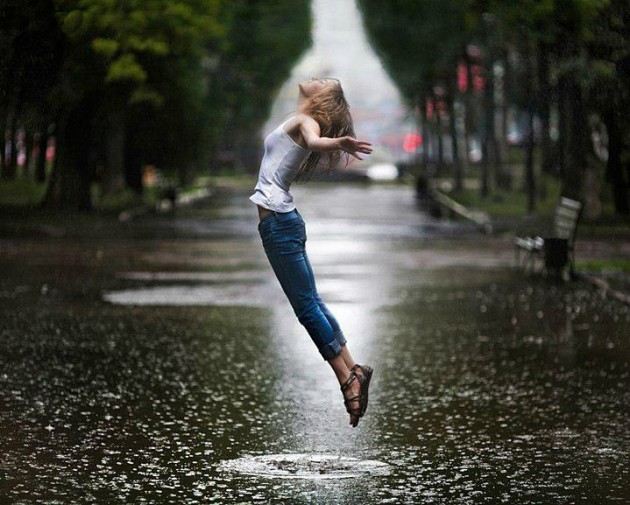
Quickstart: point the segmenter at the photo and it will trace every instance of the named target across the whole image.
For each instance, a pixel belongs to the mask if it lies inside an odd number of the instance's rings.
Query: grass
[[[227,186],[243,188],[244,187],[249,187],[253,188],[256,183],[256,174],[236,173],[220,172],[207,177],[208,181],[211,186]]]
[[[91,188],[91,195],[94,208],[97,212],[110,213],[118,212],[131,207],[155,204],[161,198],[161,189],[157,187],[145,187],[143,194],[139,195],[134,191],[128,188],[118,192],[102,196],[98,184],[93,184]],[[19,176],[10,180],[0,179],[0,207],[36,207],[42,200],[47,190],[47,183],[38,183],[30,177]],[[178,190],[184,192],[207,187],[214,184],[212,178],[205,176],[196,179],[190,184]]]
[[[482,197],[478,188],[469,188],[458,192],[452,192],[449,196],[466,206],[478,210],[484,211],[495,217],[519,217],[527,214],[527,201],[528,197],[523,191],[508,191],[496,188],[488,197]],[[537,195],[535,213],[542,216],[551,216],[560,196],[560,183],[547,175],[541,181],[544,185],[545,191],[539,191]]]
[[[600,272],[607,271],[623,272],[630,273],[630,260],[626,259],[610,259],[606,260],[576,261],[576,267],[581,270],[594,271]]]
[[[536,171],[536,192],[535,209],[533,213],[528,213],[527,194],[521,190],[524,179],[524,168],[523,149],[512,147],[508,151],[507,169],[511,172],[513,181],[513,191],[508,191],[492,187],[488,196],[482,198],[479,186],[479,166],[471,165],[467,171],[473,176],[465,179],[464,190],[448,192],[450,197],[469,208],[487,212],[491,217],[504,222],[515,222],[527,216],[538,222],[552,222],[553,214],[561,195],[561,182],[553,176]],[[598,182],[600,186],[601,212],[597,218],[588,220],[584,215],[580,224],[579,234],[606,237],[628,236],[630,229],[630,217],[624,217],[615,213],[610,185],[603,180],[604,166],[597,168],[601,175]],[[444,186],[449,187],[453,177],[441,180]],[[535,159],[535,166],[540,167],[540,159]],[[536,157],[541,156],[537,149]]]
[[[498,221],[509,222],[522,222],[527,217],[535,227],[537,223],[552,223],[554,211],[560,199],[561,193],[560,181],[545,175],[542,179],[545,190],[537,195],[535,211],[532,215],[527,212],[527,195],[519,191],[508,191],[496,189],[485,198],[481,197],[479,189],[473,189],[469,188],[459,192],[452,192],[448,195],[466,207],[487,212],[493,218]],[[601,214],[595,219],[589,221],[583,216],[579,225],[578,235],[605,238],[628,237],[630,233],[630,217],[626,217],[616,214],[609,194],[611,188],[602,186],[601,196],[602,200]]]
[[[9,180],[4,179],[0,180],[0,206],[33,206],[40,202],[46,193],[47,183],[38,183],[31,178],[20,175],[13,179]]]
[[[101,197],[98,185],[92,185],[92,200],[97,211],[112,212],[121,211],[128,208],[143,205],[156,203],[158,198],[157,188],[145,188],[143,195],[138,195],[134,190],[128,189]]]

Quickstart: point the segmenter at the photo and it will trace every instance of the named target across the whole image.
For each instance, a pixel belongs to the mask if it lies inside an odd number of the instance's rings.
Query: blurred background
[[[328,75],[340,78],[350,101],[358,135],[377,146],[368,163],[351,167],[374,178],[427,177],[468,204],[500,212],[527,213],[552,208],[560,193],[585,202],[585,220],[613,222],[629,213],[628,90],[628,2],[617,0],[502,2],[465,0],[408,2],[339,2],[322,0],[286,2],[209,1],[99,2],[26,0],[4,2],[1,11],[0,121],[4,136],[0,165],[2,202],[39,205],[49,209],[100,209],[156,198],[156,184],[183,188],[200,182],[197,177],[223,175],[256,176],[264,135],[296,107],[297,83],[305,77]]]

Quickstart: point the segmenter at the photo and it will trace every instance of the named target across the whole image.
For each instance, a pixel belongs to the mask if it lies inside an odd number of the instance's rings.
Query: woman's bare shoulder
[[[295,117],[296,122],[294,126],[301,127],[306,127],[312,130],[316,130],[318,134],[320,130],[320,127],[318,123],[315,119],[308,115],[304,113],[298,113]]]
[[[306,114],[302,113],[298,113],[289,120],[288,120],[284,128],[287,133],[291,134],[295,134],[296,137],[298,137],[300,132],[304,126],[305,127],[312,129],[315,129],[318,133],[320,128],[318,123],[310,116]]]
[[[306,121],[307,122],[311,122],[316,123],[316,120],[307,114],[305,113],[297,113],[295,116],[295,118],[302,122]]]

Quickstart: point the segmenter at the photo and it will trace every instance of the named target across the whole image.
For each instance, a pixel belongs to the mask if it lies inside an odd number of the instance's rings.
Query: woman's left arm
[[[300,132],[309,150],[314,151],[327,151],[342,150],[361,160],[363,159],[356,153],[370,154],[372,151],[371,144],[367,142],[358,140],[349,136],[335,138],[323,137],[320,136],[321,131],[318,123],[311,117],[304,115],[300,123]]]

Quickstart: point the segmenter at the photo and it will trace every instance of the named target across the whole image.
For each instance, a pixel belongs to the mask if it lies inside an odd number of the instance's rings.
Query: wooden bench
[[[563,196],[554,212],[553,232],[548,236],[543,238],[539,235],[531,236],[518,236],[518,230],[514,239],[516,265],[527,270],[536,271],[536,259],[544,259],[542,271],[546,273],[553,269],[557,273],[561,273],[566,265],[569,264],[569,272],[572,278],[575,276],[574,263],[574,246],[577,228],[581,216],[582,206],[581,202]],[[523,262],[521,259],[521,252],[525,257]]]

